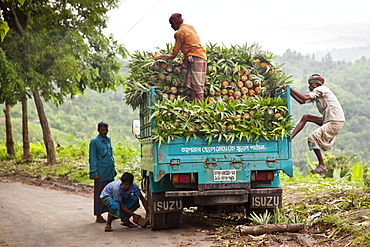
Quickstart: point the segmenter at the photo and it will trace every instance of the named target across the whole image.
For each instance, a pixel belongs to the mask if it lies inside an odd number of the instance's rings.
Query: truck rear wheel
[[[154,203],[150,187],[149,180],[147,180],[146,186],[148,206],[149,207],[150,223],[151,230],[160,230],[164,228],[166,224],[166,213],[154,213]]]
[[[159,213],[155,214],[151,214],[150,218],[150,222],[151,230],[161,230],[165,227],[165,223],[166,215],[165,213]]]

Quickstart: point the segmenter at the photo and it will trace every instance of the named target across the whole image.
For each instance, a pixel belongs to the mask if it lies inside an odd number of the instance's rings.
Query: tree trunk
[[[25,160],[30,160],[30,141],[29,137],[28,118],[28,112],[27,99],[23,99],[25,100],[22,100],[22,129],[23,147],[23,156]]]
[[[43,138],[45,145],[47,153],[47,161],[49,165],[53,165],[56,164],[56,157],[55,150],[53,142],[51,135],[50,128],[44,110],[43,105],[38,88],[39,87],[35,87],[33,93],[34,99],[38,114],[41,125],[43,132]]]
[[[14,141],[13,140],[12,131],[11,118],[10,113],[11,109],[10,105],[7,105],[6,103],[4,112],[5,116],[6,134],[6,142],[7,152],[10,156],[15,157]]]
[[[241,235],[258,235],[266,233],[281,232],[297,232],[306,228],[304,223],[297,223],[295,224],[271,224],[252,226],[243,226],[245,225],[238,226]]]

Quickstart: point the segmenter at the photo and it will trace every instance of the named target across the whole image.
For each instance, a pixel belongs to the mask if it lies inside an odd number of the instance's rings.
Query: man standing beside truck
[[[340,103],[336,97],[330,89],[324,85],[325,79],[318,74],[312,74],[308,80],[309,88],[310,92],[307,94],[303,94],[299,92],[291,87],[290,92],[291,96],[300,104],[311,103],[315,102],[318,110],[323,115],[321,117],[308,114],[304,114],[291,135],[292,140],[304,127],[307,122],[311,122],[321,126],[308,136],[308,143],[310,150],[314,150],[319,162],[317,167],[311,172],[319,174],[328,172],[322,157],[321,150],[326,151],[330,150],[334,142],[336,136],[340,133],[345,121],[344,113]]]
[[[94,214],[96,217],[96,223],[104,223],[107,221],[100,215],[103,213],[108,211],[108,207],[104,205],[100,197],[101,192],[107,184],[113,181],[117,173],[116,173],[112,151],[111,140],[109,136],[107,136],[108,130],[108,124],[104,122],[98,122],[98,132],[99,134],[90,141],[89,150],[90,177],[90,179],[94,179]]]
[[[187,68],[187,72],[185,76],[184,82],[186,87],[190,88],[192,93],[192,100],[204,101],[204,85],[206,77],[207,59],[205,51],[201,45],[200,40],[193,26],[188,25],[183,23],[182,14],[176,13],[172,14],[169,20],[171,26],[176,32],[174,36],[175,38],[175,44],[170,55],[157,53],[155,59],[165,59],[163,60],[173,59],[177,56],[180,50],[183,54],[183,65]]]

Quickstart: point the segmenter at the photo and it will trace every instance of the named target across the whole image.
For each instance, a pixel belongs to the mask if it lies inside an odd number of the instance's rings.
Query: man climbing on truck
[[[318,110],[322,115],[322,117],[308,114],[304,114],[291,135],[292,140],[304,127],[307,122],[311,122],[321,126],[311,133],[308,138],[308,143],[310,150],[313,150],[318,160],[318,166],[310,172],[318,174],[326,173],[327,169],[322,157],[321,150],[326,151],[330,150],[334,142],[336,136],[340,133],[345,121],[344,112],[337,98],[329,88],[323,85],[325,83],[325,79],[318,74],[312,74],[308,80],[310,93],[306,94],[301,93],[291,87],[290,92],[291,96],[300,104],[311,103],[315,102]],[[284,88],[285,84],[281,87]]]
[[[206,77],[207,59],[206,53],[201,45],[200,40],[193,26],[189,25],[183,23],[183,19],[181,14],[177,13],[172,14],[169,20],[171,26],[176,32],[174,36],[175,38],[175,44],[170,55],[156,53],[156,59],[165,59],[163,60],[173,59],[177,56],[180,50],[183,54],[183,65],[187,68],[187,72],[184,79],[185,86],[191,89],[192,96],[192,100],[204,101],[204,85]]]

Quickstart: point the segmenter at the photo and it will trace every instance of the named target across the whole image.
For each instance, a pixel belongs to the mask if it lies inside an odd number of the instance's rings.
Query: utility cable
[[[120,40],[121,39],[130,31],[141,21],[157,6],[162,0],[159,0],[144,16],[140,19],[128,30],[119,38],[116,40]]]
[[[118,6],[115,8],[114,9],[110,14],[111,15],[107,17],[108,21],[115,13],[126,0],[121,0]]]

